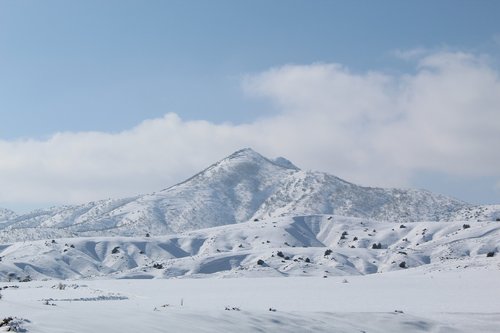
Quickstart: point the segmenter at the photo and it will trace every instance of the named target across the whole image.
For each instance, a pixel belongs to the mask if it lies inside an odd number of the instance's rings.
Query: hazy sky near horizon
[[[239,148],[249,146],[267,156],[285,156],[302,168],[325,171],[363,185],[421,187],[474,203],[500,203],[500,26],[498,1],[166,1],[0,1],[0,206],[19,210],[155,191],[180,181]]]

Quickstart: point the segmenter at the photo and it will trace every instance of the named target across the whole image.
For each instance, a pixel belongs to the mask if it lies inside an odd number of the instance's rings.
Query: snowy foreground
[[[35,281],[23,283],[2,283],[0,310],[2,317],[12,316],[20,331],[35,332],[226,332],[475,332],[498,332],[500,327],[500,270],[496,267],[480,267],[456,270],[432,271],[420,267],[408,270],[361,276],[336,277],[239,278],[116,280]]]
[[[170,235],[125,237],[79,237],[0,244],[0,333],[13,326],[17,331],[36,332],[295,332],[482,332],[500,332],[500,222],[416,222],[403,224],[329,215],[313,215],[266,219]],[[6,325],[1,322],[11,317]]]

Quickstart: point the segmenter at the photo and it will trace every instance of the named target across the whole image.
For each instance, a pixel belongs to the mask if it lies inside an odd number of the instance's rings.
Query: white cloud
[[[420,170],[442,172],[462,176],[491,176],[500,178],[500,85],[499,74],[483,57],[464,53],[435,52],[419,58],[415,74],[396,76],[378,72],[354,73],[339,64],[288,65],[245,77],[243,85],[246,92],[255,98],[269,99],[280,112],[244,125],[216,124],[205,121],[184,121],[173,113],[159,119],[147,120],[132,129],[116,134],[92,132],[58,133],[47,140],[0,141],[0,202],[80,202],[108,197],[117,197],[158,190],[182,180],[235,150],[248,145],[270,157],[282,155],[304,168],[327,171],[351,181],[367,185],[399,186],[408,184],[410,177]]]

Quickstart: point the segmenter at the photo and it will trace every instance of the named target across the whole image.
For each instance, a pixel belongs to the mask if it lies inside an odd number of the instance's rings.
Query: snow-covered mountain
[[[80,236],[122,235],[126,236],[159,235],[244,222],[249,220],[274,218],[282,216],[321,214],[332,214],[396,222],[465,220],[491,220],[497,213],[496,209],[475,208],[471,205],[442,195],[434,194],[424,190],[370,188],[353,184],[326,173],[301,170],[284,158],[271,160],[250,149],[243,149],[212,165],[184,182],[155,193],[122,199],[109,199],[76,206],[67,206],[35,211],[25,215],[8,217],[0,227],[0,241],[6,242],[20,240]]]
[[[469,225],[458,222],[422,222],[401,224],[327,215],[315,215],[277,218],[218,227],[159,237],[108,237],[74,238],[22,242],[0,246],[0,281],[20,279],[69,279],[94,277],[117,278],[150,278],[223,276],[227,277],[316,276],[359,275],[384,272],[426,266],[426,271],[472,267],[498,267],[500,244],[500,222],[480,222]]]
[[[0,208],[0,224],[5,223],[6,223],[9,221],[11,221],[17,216],[15,212],[11,211],[12,210],[4,209]]]

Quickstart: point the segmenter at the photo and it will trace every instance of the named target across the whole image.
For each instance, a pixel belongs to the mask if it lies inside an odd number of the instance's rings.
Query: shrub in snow
[[[263,265],[266,263],[261,259],[260,258],[257,262],[257,264],[262,266]]]
[[[277,256],[284,258],[284,256],[283,252],[279,251],[277,252]]]
[[[163,265],[161,264],[155,263],[153,266],[153,268],[158,269],[163,269]]]
[[[463,229],[467,229],[471,227],[470,226],[469,224],[463,224]]]
[[[33,279],[29,276],[31,275],[27,275],[27,276],[21,279],[19,279],[19,282],[28,282],[32,280]]]
[[[493,257],[495,254],[495,252],[491,251],[487,253],[487,257]]]
[[[355,236],[353,239],[353,241],[357,241],[358,239],[359,238]]]
[[[404,261],[402,261],[399,265],[399,267],[403,268],[407,268],[406,262]]]
[[[278,311],[274,308],[269,308],[269,311],[274,312]]]
[[[380,249],[382,248],[382,244],[381,243],[375,244],[375,242],[372,246],[372,249]]]
[[[0,321],[0,328],[2,328],[2,332],[6,327],[5,331],[9,332],[26,332],[26,330],[22,328],[21,324],[25,322],[29,322],[28,320],[10,317],[7,317]]]
[[[118,246],[114,248],[113,249],[111,253],[114,254],[118,253],[119,252],[119,248],[121,247]]]
[[[332,252],[332,250],[331,249],[327,249],[324,253],[324,256],[327,256],[331,254]]]
[[[240,308],[236,307],[230,307],[226,306],[225,309],[227,311],[241,311]]]
[[[306,263],[310,263],[311,262],[309,258],[306,258],[305,261]]]
[[[496,218],[496,221],[500,221],[500,218]]]
[[[402,225],[401,223],[400,228],[406,228],[406,227],[403,223]]]

